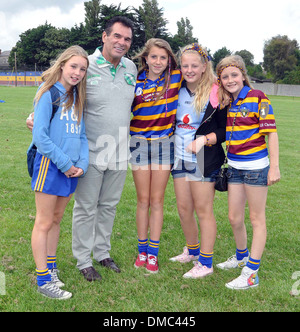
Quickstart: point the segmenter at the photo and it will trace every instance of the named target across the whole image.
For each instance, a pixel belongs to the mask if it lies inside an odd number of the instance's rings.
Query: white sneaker
[[[51,282],[47,282],[46,284],[42,286],[38,286],[38,292],[47,297],[53,299],[63,300],[68,299],[72,297],[72,293],[62,290],[52,281]]]
[[[66,285],[59,279],[58,274],[58,269],[56,268],[52,268],[54,269],[49,270],[49,272],[51,276],[51,280],[55,283],[57,287],[63,287]]]
[[[258,270],[253,270],[245,266],[242,270],[241,275],[237,278],[228,283],[225,284],[226,287],[231,289],[238,290],[243,290],[259,286]]]
[[[249,259],[250,255],[250,252],[248,257],[245,257],[241,260],[237,260],[236,255],[234,255],[228,258],[228,260],[222,263],[217,264],[216,266],[221,269],[226,270],[237,268],[241,268],[245,266],[246,266],[247,263]]]
[[[183,275],[183,278],[189,278],[194,279],[203,278],[213,273],[213,267],[209,268],[207,266],[203,265],[199,262],[194,262],[194,267],[189,271]]]
[[[183,249],[183,253],[177,256],[175,256],[169,259],[170,261],[174,262],[187,263],[193,261],[197,261],[199,257],[200,256],[189,255],[189,252],[187,247],[184,247]]]

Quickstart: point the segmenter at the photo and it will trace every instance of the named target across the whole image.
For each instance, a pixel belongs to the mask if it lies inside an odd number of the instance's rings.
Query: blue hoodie
[[[41,97],[34,109],[33,145],[35,144],[39,153],[50,159],[63,174],[73,166],[83,169],[85,175],[88,168],[89,160],[89,152],[88,143],[85,132],[85,125],[82,117],[80,124],[77,126],[77,117],[72,110],[74,110],[75,96],[73,106],[70,110],[65,110],[62,102],[50,124],[50,121],[52,114],[52,103],[50,91],[46,91]],[[63,100],[66,90],[60,82],[56,82],[55,86],[59,91],[61,100]]]

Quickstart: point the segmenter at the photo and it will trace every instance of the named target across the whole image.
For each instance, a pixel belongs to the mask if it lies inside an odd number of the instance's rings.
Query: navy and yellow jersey
[[[176,116],[178,101],[178,93],[182,83],[182,76],[180,70],[175,70],[171,72],[170,87],[160,99],[156,101],[153,94],[157,93],[158,94],[162,91],[165,81],[164,76],[159,82],[159,79],[155,81],[147,80],[146,76],[146,72],[144,72],[138,77],[135,91],[135,95],[132,108],[133,117],[130,124],[130,135],[138,135],[146,139],[150,140],[152,135],[156,138],[167,137],[173,135],[173,128],[172,126]]]
[[[261,159],[268,156],[268,152],[265,137],[266,134],[277,131],[272,105],[271,105],[270,101],[262,91],[258,90],[253,90],[246,85],[241,91],[237,99],[233,103],[228,112],[226,132],[226,143],[229,147],[228,155],[228,159],[235,161],[251,161]],[[229,142],[229,141],[233,123],[236,116],[232,137],[229,145]]]

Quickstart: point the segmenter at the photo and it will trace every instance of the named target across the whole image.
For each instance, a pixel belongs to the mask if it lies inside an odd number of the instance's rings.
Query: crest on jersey
[[[241,115],[245,118],[246,117],[247,117],[250,111],[248,108],[244,107],[240,108]]]
[[[261,102],[261,107],[259,111],[260,112],[260,116],[261,118],[265,119],[269,113],[269,104],[266,102]]]
[[[140,87],[138,87],[136,91],[136,96],[138,96],[142,95],[143,91],[144,90]]]

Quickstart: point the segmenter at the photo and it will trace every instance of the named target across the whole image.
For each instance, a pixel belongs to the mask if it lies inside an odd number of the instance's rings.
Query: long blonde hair
[[[210,58],[206,49],[200,45],[193,43],[195,44],[188,45],[180,49],[179,57],[181,65],[182,55],[188,53],[194,54],[198,54],[200,59],[203,64],[206,64],[206,69],[198,83],[195,93],[194,103],[194,107],[197,113],[205,111],[205,105],[207,104],[213,84],[216,80],[213,70],[212,61],[211,63]]]
[[[252,88],[249,77],[247,73],[247,71],[245,63],[242,57],[238,55],[232,55],[224,58],[219,62],[216,68],[216,71],[218,79],[219,86],[218,93],[218,97],[221,108],[223,108],[227,105],[228,105],[232,98],[231,94],[226,90],[222,84],[221,79],[221,75],[224,69],[232,66],[238,68],[242,73],[244,80],[244,86],[248,86],[248,87]]]
[[[51,67],[44,72],[41,77],[44,84],[40,88],[37,93],[34,99],[34,104],[38,103],[42,95],[52,87],[61,77],[61,67],[70,59],[74,56],[81,56],[87,60],[87,68],[89,65],[88,54],[84,49],[77,45],[75,45],[66,49],[63,53],[59,55],[57,59],[51,66]],[[86,74],[83,79],[76,85],[77,90],[75,104],[75,112],[78,117],[78,123],[80,122],[85,104],[86,98]],[[73,90],[66,92],[66,99],[65,103],[66,109],[70,109],[74,101]],[[59,104],[60,100],[59,99],[55,101],[55,104]]]
[[[167,68],[165,70],[165,80],[163,88],[159,95],[155,99],[158,100],[164,95],[166,91],[169,88],[171,72],[177,68],[177,63],[176,58],[168,42],[162,39],[156,38],[150,38],[146,43],[144,47],[133,59],[134,60],[138,59],[139,63],[139,67],[138,74],[139,75],[144,71],[148,69],[148,65],[146,62],[146,58],[149,54],[152,47],[156,47],[155,46],[160,48],[165,49],[168,55],[169,59]]]

